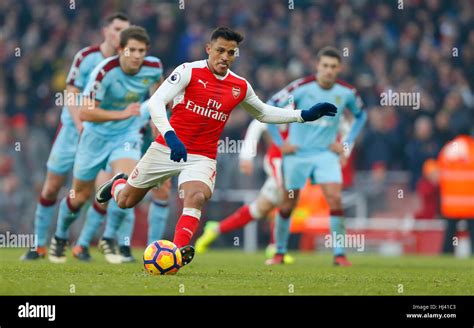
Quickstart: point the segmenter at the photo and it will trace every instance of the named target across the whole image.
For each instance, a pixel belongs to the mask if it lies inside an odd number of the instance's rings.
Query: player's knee
[[[206,201],[206,197],[203,191],[195,191],[188,196],[188,200],[192,205],[198,207],[196,208],[201,208],[204,204]]]
[[[270,212],[275,206],[274,204],[269,201],[258,201],[255,208],[257,213],[258,213],[258,217],[254,217],[257,219],[260,219],[267,216]]]
[[[43,187],[41,194],[42,198],[49,200],[52,200],[57,199],[58,194],[60,189],[60,186],[57,186],[53,184],[50,184],[46,183]]]
[[[281,217],[281,218],[286,219],[290,218],[292,212],[292,208],[280,208],[279,213]]]
[[[76,192],[73,190],[72,189],[68,197],[72,200],[73,200],[75,206],[78,207],[79,207],[86,203],[87,201],[90,197],[90,193],[86,191]]]
[[[288,200],[284,201],[283,201],[279,208],[280,215],[285,218],[291,217],[290,216],[291,214],[296,205],[296,202],[291,199]]]

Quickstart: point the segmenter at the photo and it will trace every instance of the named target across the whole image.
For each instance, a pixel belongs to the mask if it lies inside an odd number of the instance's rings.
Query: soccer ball
[[[164,240],[160,240],[152,242],[145,250],[143,257],[144,265],[145,269],[149,274],[154,275],[172,275],[176,274],[182,265],[182,260],[181,253],[179,249],[175,244],[170,241]]]

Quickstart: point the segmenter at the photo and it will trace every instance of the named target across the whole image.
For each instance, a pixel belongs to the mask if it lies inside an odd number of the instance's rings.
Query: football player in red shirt
[[[178,176],[179,195],[184,201],[183,211],[177,223],[173,242],[181,249],[183,266],[188,264],[194,256],[194,249],[189,243],[199,224],[202,206],[210,199],[214,188],[216,172],[216,160],[218,140],[232,110],[240,106],[261,122],[270,123],[285,123],[314,121],[323,116],[335,116],[337,109],[332,103],[319,103],[306,110],[289,110],[267,105],[258,98],[248,81],[229,70],[238,53],[238,45],[243,39],[242,35],[226,27],[219,27],[213,31],[209,42],[206,46],[207,59],[183,64],[177,67],[150,99],[149,108],[152,119],[161,134],[152,144],[131,173],[130,178],[122,173],[116,175],[97,190],[96,198],[99,203],[105,203],[113,197],[121,208],[130,208],[136,205],[152,187],[159,185],[172,176]],[[167,118],[165,105],[173,100],[173,108],[170,120]]]

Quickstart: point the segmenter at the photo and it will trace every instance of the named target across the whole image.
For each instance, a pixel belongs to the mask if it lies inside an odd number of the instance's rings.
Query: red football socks
[[[245,205],[238,209],[236,212],[222,220],[219,225],[219,229],[221,233],[227,233],[233,230],[244,227],[248,223],[253,219],[250,213],[249,205]]]
[[[184,246],[189,245],[192,238],[199,224],[199,219],[190,215],[182,214],[177,223],[173,243],[179,248]]]

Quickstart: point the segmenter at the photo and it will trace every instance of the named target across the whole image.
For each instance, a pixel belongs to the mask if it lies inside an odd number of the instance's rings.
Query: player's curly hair
[[[148,34],[146,30],[142,27],[136,25],[132,25],[120,32],[120,47],[123,48],[125,47],[128,41],[128,40],[133,39],[138,41],[143,42],[148,46],[150,45],[150,39]]]
[[[219,37],[229,41],[236,41],[238,45],[244,39],[243,35],[227,27],[222,27],[222,26],[217,28],[212,32],[211,37],[211,41],[217,40]]]

